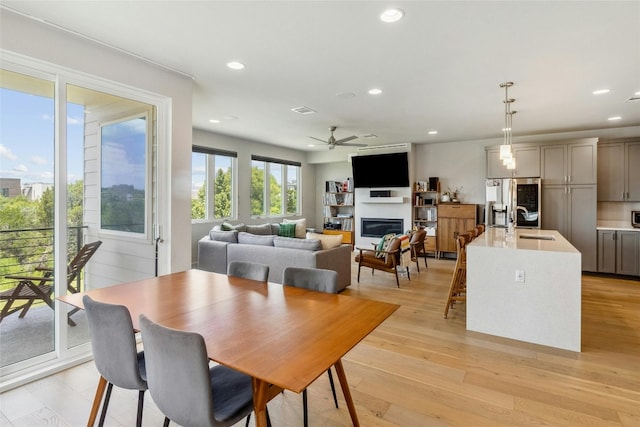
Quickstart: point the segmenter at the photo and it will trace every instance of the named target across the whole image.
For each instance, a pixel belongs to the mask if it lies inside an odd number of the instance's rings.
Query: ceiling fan
[[[337,146],[365,147],[368,144],[345,144],[348,142],[359,137],[354,135],[342,139],[336,140],[333,134],[337,127],[332,125],[329,129],[331,133],[328,140],[324,140],[317,138],[311,136],[310,138],[320,141],[329,145],[329,150],[333,149]]]

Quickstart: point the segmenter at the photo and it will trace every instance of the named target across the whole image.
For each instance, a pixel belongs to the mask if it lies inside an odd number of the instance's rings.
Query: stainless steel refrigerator
[[[540,178],[506,178],[502,179],[486,179],[486,204],[485,209],[486,225],[490,227],[508,227],[509,223],[513,222],[515,226],[522,228],[540,228],[541,220],[541,183]]]

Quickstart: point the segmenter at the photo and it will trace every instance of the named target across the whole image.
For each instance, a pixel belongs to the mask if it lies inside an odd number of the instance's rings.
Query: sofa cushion
[[[342,235],[339,234],[335,235],[315,233],[308,232],[306,235],[306,239],[316,239],[320,241],[322,245],[322,249],[329,249],[337,247],[342,244]]]
[[[317,239],[300,239],[291,237],[287,237],[275,236],[273,242],[275,247],[306,250],[315,251],[323,249],[321,242]]]
[[[220,226],[220,230],[223,231],[231,231],[236,230],[234,231],[242,232],[246,231],[246,225],[242,223],[234,225],[231,224],[227,222],[223,222]]]
[[[266,246],[272,246],[274,245],[273,241],[275,236],[271,235],[258,235],[247,232],[238,232],[238,243],[245,244],[257,245]]]
[[[232,230],[234,231],[223,231],[211,230],[209,234],[210,239],[215,241],[219,241],[233,243],[238,243],[238,231]]]
[[[253,234],[258,235],[272,235],[272,231],[271,224],[266,223],[268,224],[256,225],[248,225],[247,224],[245,232]]]
[[[306,235],[306,218],[302,218],[297,220],[283,219],[282,223],[289,224],[291,223],[296,224],[295,237],[304,239]]]
[[[296,224],[287,223],[283,223],[279,225],[278,236],[287,237],[295,237],[296,225]]]

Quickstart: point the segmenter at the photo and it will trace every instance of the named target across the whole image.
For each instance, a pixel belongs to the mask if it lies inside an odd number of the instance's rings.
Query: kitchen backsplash
[[[632,210],[640,210],[640,202],[597,202],[597,220],[606,220],[629,221],[631,220],[630,216]]]

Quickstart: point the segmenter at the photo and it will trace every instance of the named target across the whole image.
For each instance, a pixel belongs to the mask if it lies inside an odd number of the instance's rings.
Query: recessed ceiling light
[[[594,95],[598,95],[610,93],[610,89],[599,89],[601,90],[596,90],[592,92]]]
[[[623,118],[620,116],[612,116],[614,117],[610,117],[606,120],[611,121],[615,121],[620,120]]]
[[[214,123],[215,124],[220,123],[220,120],[216,119],[210,119],[209,121],[210,123]]]
[[[640,91],[637,91],[637,93],[636,91],[634,95],[636,96],[640,96]]]
[[[383,12],[380,16],[380,20],[387,23],[392,23],[396,22],[400,20],[404,17],[404,11],[401,9],[397,9],[391,8],[393,9],[388,9]]]
[[[434,135],[438,134],[438,131],[436,130],[432,130],[428,131],[429,136],[430,135]]]
[[[378,95],[382,93],[382,90],[378,88],[373,88],[368,91],[369,94],[374,95]]]
[[[245,65],[241,63],[236,61],[231,61],[233,62],[229,62],[226,64],[228,68],[235,70],[241,70],[245,68]]]
[[[315,147],[315,144],[307,144],[307,147]]]

